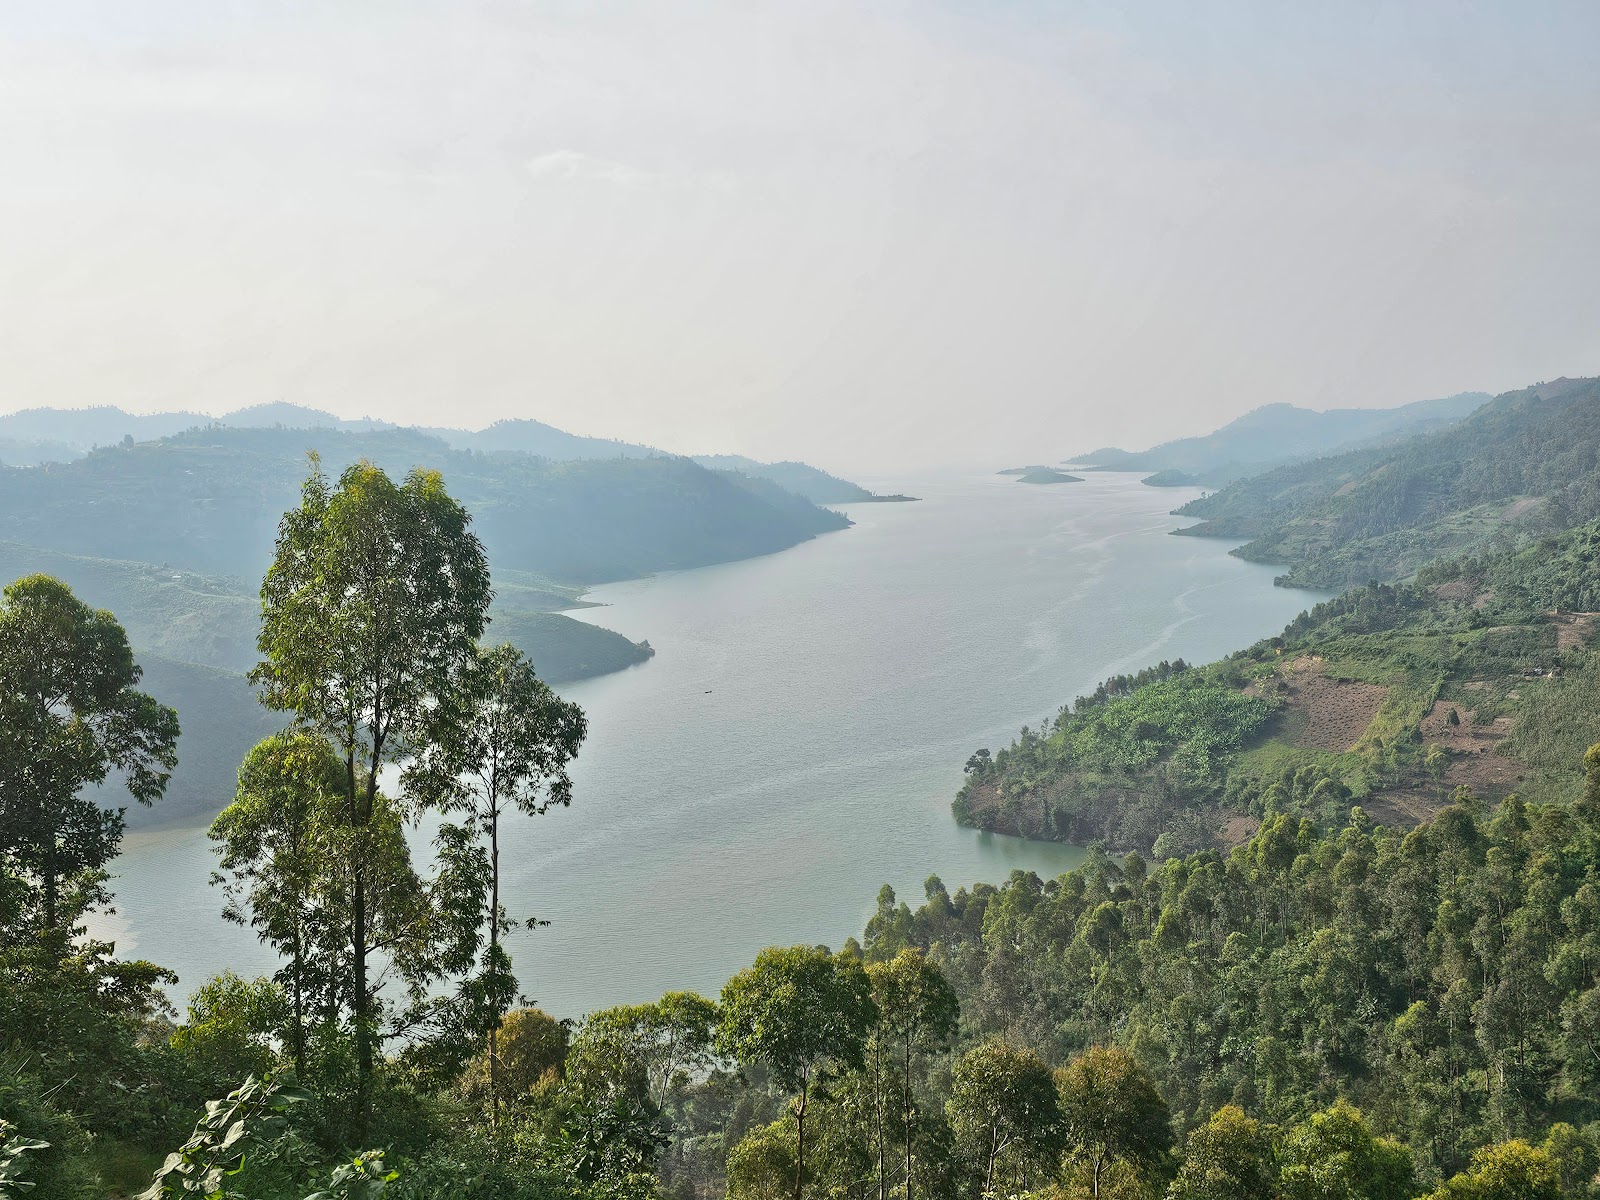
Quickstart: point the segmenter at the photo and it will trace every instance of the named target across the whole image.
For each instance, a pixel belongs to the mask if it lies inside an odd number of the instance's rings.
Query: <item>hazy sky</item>
[[[1263,402],[1377,406],[1600,369],[1600,5],[1516,3],[1136,3],[612,2],[25,0],[0,6],[0,337],[0,409],[95,404],[216,411],[276,399],[404,421],[475,425],[514,415],[680,450],[800,457],[857,473],[942,462],[1053,458],[1110,441],[1133,446],[1208,429]]]

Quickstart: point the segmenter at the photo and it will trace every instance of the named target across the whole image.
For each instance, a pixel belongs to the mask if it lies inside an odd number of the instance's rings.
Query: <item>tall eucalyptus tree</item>
[[[314,455],[299,506],[287,512],[280,523],[274,558],[262,585],[261,661],[251,674],[269,707],[295,713],[298,723],[327,737],[342,762],[343,855],[349,866],[349,984],[358,1072],[357,1140],[366,1133],[380,1008],[370,972],[373,954],[397,952],[375,925],[381,907],[378,842],[391,847],[396,813],[378,792],[381,768],[426,751],[473,663],[492,593],[486,557],[465,508],[449,495],[438,472],[414,469],[399,486],[371,462],[353,464],[332,487]],[[385,877],[403,884],[405,873],[383,869]]]
[[[498,1111],[498,1028],[515,998],[516,984],[500,937],[514,927],[501,904],[501,817],[514,811],[531,817],[571,803],[572,783],[568,769],[587,733],[586,719],[579,705],[562,700],[536,673],[533,664],[510,644],[478,649],[451,704],[440,708],[437,735],[406,772],[406,790],[447,812],[461,815],[463,825],[441,829],[440,856],[483,856],[485,871],[456,870],[458,879],[483,878],[488,884],[478,901],[477,925],[487,943],[477,977],[469,982],[468,996],[479,1030],[487,1033],[492,1113]]]

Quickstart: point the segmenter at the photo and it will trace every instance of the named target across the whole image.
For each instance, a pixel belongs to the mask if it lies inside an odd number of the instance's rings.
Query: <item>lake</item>
[[[550,925],[512,936],[511,949],[525,995],[560,1017],[689,987],[713,994],[765,944],[840,943],[861,931],[884,882],[915,906],[931,873],[951,890],[1026,869],[1051,877],[1080,861],[1080,850],[960,829],[948,812],[970,752],[1001,746],[1107,676],[1172,657],[1205,662],[1274,632],[1320,595],[1274,588],[1272,569],[1231,558],[1228,543],[1168,536],[1183,521],[1168,514],[1195,491],[1144,487],[1134,476],[1090,474],[1084,483],[1035,486],[984,474],[867,481],[874,489],[916,493],[922,502],[846,506],[855,526],[771,556],[598,587],[587,597],[606,606],[573,614],[653,644],[656,658],[626,671],[560,689],[587,709],[591,732],[576,769],[573,808],[512,822],[501,846],[512,918],[539,917]],[[254,975],[277,965],[247,931],[224,924],[203,827],[131,833],[115,868],[119,914],[98,926],[125,954],[148,958],[179,971],[178,997],[223,967]]]

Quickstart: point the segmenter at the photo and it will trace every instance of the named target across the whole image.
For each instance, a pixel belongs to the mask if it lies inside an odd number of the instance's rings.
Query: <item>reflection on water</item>
[[[548,918],[550,926],[512,938],[522,990],[558,1016],[653,997],[669,987],[713,991],[764,944],[840,942],[860,931],[884,882],[915,904],[930,873],[950,887],[1002,880],[1016,868],[1053,876],[1081,859],[1080,851],[957,828],[948,812],[967,755],[978,746],[997,747],[1107,676],[1169,657],[1205,661],[1275,631],[1315,597],[1272,587],[1272,570],[1230,558],[1223,543],[1166,536],[1180,521],[1166,511],[1195,493],[1144,487],[1128,476],[1090,475],[1084,484],[1029,486],[999,475],[873,482],[923,496],[922,503],[852,506],[855,527],[765,558],[605,586],[590,595],[607,606],[576,614],[656,646],[651,662],[561,690],[588,710],[591,735],[578,764],[574,807],[514,824],[502,844],[512,916]],[[249,974],[275,965],[248,932],[223,923],[204,830],[178,829],[131,834],[116,870],[120,914],[107,924],[124,950],[178,969],[181,994],[224,966]]]

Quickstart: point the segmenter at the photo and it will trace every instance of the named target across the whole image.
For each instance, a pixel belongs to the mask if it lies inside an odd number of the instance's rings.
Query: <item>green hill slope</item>
[[[473,510],[478,531],[497,566],[573,583],[590,583],[765,554],[849,524],[845,518],[772,487],[751,486],[743,476],[711,471],[680,457],[549,462],[520,454],[483,454],[456,450],[415,431],[350,432],[209,427],[152,442],[99,450],[73,463],[40,468],[0,468],[0,537],[82,556],[140,560],[210,574],[258,577],[271,551],[278,515],[296,501],[308,448],[317,448],[331,474],[363,456],[396,473],[420,464],[440,469],[452,491]]]
[[[1249,539],[1236,553],[1248,559],[1289,567],[1281,582],[1297,586],[1336,588],[1375,579],[1403,579],[1437,557],[1511,544],[1516,537],[1567,528],[1600,515],[1600,379],[1561,380],[1501,396],[1457,425],[1395,444],[1319,459],[1241,481],[1178,510],[1203,521],[1182,534]]]
[[[1583,753],[1600,735],[1600,526],[1598,522],[1511,552],[1438,562],[1408,585],[1359,587],[1302,615],[1279,635],[1205,668],[1166,663],[1139,676],[1115,679],[993,756],[975,754],[954,810],[960,820],[980,827],[1078,843],[1096,840],[1168,854],[1242,841],[1270,812],[1292,812],[1335,823],[1357,802],[1382,822],[1409,826],[1442,806],[1459,786],[1491,800],[1515,790],[1530,800],[1570,801],[1579,794]]]

